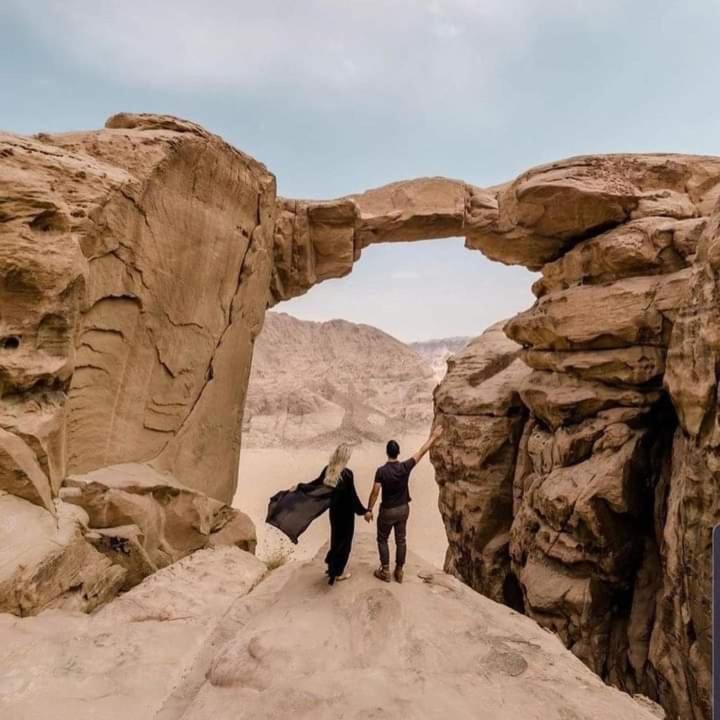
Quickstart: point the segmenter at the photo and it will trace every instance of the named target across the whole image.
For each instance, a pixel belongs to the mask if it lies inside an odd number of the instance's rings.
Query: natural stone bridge
[[[244,520],[225,506],[235,492],[243,407],[252,353],[266,308],[329,278],[345,276],[368,244],[460,236],[491,259],[542,271],[535,306],[499,329],[481,338],[457,360],[435,400],[449,432],[434,456],[450,545],[448,568],[489,596],[515,605],[552,629],[595,671],[619,686],[658,697],[671,712],[688,719],[709,718],[710,620],[709,537],[718,516],[717,467],[718,245],[720,158],[675,155],[616,155],[575,158],[531,170],[510,183],[487,189],[444,178],[412,179],[325,203],[277,198],[274,178],[263,166],[192,123],[165,116],[115,115],[101,131],[27,137],[0,135],[0,483],[0,517],[22,517],[46,542],[28,565],[25,545],[0,574],[0,609],[25,614],[70,600],[85,609]],[[131,543],[135,559],[123,567],[97,534]],[[18,527],[4,521],[0,535],[11,546]],[[193,514],[191,534],[180,519]],[[90,548],[86,523],[96,532]]]

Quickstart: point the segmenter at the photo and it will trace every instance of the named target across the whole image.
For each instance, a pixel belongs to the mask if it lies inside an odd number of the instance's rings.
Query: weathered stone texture
[[[27,137],[0,135],[0,489],[44,509],[50,519],[57,513],[55,499],[69,474],[85,474],[129,462],[171,476],[166,486],[180,485],[218,507],[233,497],[236,481],[243,406],[254,338],[262,326],[270,281],[275,204],[275,180],[264,167],[196,125],[167,116],[121,115],[111,118],[103,131]],[[146,572],[207,542],[222,523],[200,532],[203,542],[193,540],[191,506],[182,507],[178,525],[187,536],[169,545],[178,551],[153,550],[151,529],[126,518],[116,526],[133,525],[111,536],[93,531],[89,543],[79,534],[81,551],[109,562],[96,551],[125,544],[134,560],[112,566],[135,583]],[[51,600],[38,594],[36,608],[26,601],[20,611],[35,612]],[[64,577],[55,584],[59,597],[67,583]]]
[[[514,579],[526,613],[558,634],[579,658],[614,685],[658,699],[673,717],[691,720],[709,719],[710,657],[710,538],[713,525],[720,520],[720,504],[715,493],[718,443],[716,358],[720,345],[715,254],[720,216],[711,214],[720,186],[720,166],[716,159],[667,156],[581,158],[536,169],[497,191],[498,220],[468,239],[496,259],[524,263],[542,269],[535,306],[506,322],[505,333],[523,347],[518,355],[530,368],[512,388],[530,414],[521,431],[505,429],[504,441],[513,443],[514,452],[492,456],[502,464],[502,478],[512,477],[512,511],[508,514],[508,481],[498,482],[498,468],[476,462],[477,453],[484,453],[491,433],[458,436],[456,418],[444,414],[443,406],[461,407],[482,393],[483,383],[463,386],[455,378],[472,375],[473,359],[459,354],[436,394],[436,415],[444,417],[449,431],[433,454],[450,544],[446,568],[491,597],[517,605],[517,596],[502,598],[497,576]],[[478,538],[497,538],[492,552],[477,553]],[[472,496],[463,489],[467,475],[472,474]]]

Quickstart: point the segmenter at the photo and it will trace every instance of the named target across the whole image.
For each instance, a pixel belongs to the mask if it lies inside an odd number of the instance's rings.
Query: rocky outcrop
[[[436,394],[436,410],[450,429],[433,454],[450,545],[446,568],[488,596],[517,607],[557,634],[588,666],[615,685],[659,699],[673,717],[694,720],[710,717],[710,532],[720,516],[712,472],[713,425],[716,411],[715,324],[712,307],[716,284],[709,254],[718,224],[711,211],[720,187],[720,167],[714,158],[616,157],[568,161],[533,170],[499,192],[498,229],[510,228],[503,241],[517,243],[510,259],[543,269],[536,286],[537,304],[505,323],[505,330],[527,369],[506,391],[520,407],[501,406],[502,421],[516,423],[504,436],[504,450],[491,456],[496,465],[483,465],[490,433],[467,431],[457,438],[458,408],[471,407],[497,382],[494,374],[473,374],[476,360],[465,352],[457,357]],[[507,247],[486,231],[477,245],[492,256]],[[497,349],[496,369],[505,367],[503,349]],[[481,335],[474,346],[492,345]],[[477,491],[467,492],[468,478]]]
[[[254,552],[256,542],[254,526],[247,516],[217,500],[178,484],[170,475],[163,475],[143,464],[124,464],[104,468],[81,475],[69,475],[61,491],[63,500],[81,507],[88,514],[89,540],[115,564],[125,567],[128,572],[123,588],[128,589],[153,572],[207,545],[233,544],[249,552]]]
[[[656,710],[643,698],[634,699],[605,685],[554,638],[530,620],[482,597],[455,579],[425,565],[412,556],[405,585],[384,585],[371,576],[377,553],[369,537],[355,544],[353,579],[329,590],[323,578],[322,552],[314,562],[288,564],[263,579],[264,565],[236,548],[202,550],[161,571],[92,616],[53,611],[27,620],[0,615],[3,642],[0,652],[0,716],[22,719],[49,717],[77,720],[128,718],[172,720],[293,717],[299,719],[374,716],[419,718],[475,718],[479,707],[492,707],[495,720],[514,720],[519,717],[586,718],[590,720],[656,720]]]
[[[26,572],[57,575],[41,590],[26,593],[22,602],[5,604],[19,612],[34,612],[62,598],[67,588],[85,586],[107,560],[94,549],[123,560],[111,566],[132,585],[150,570],[199,546],[198,531],[207,543],[214,529],[191,530],[196,520],[188,502],[173,529],[184,529],[167,545],[177,550],[158,558],[149,528],[130,519],[97,525],[87,541],[58,516],[57,498],[69,475],[87,475],[130,462],[167,476],[166,488],[181,485],[206,505],[231,500],[235,489],[245,388],[250,367],[253,338],[261,328],[270,277],[275,206],[274,178],[259,164],[196,125],[170,117],[121,115],[111,118],[102,131],[33,137],[0,136],[0,390],[0,490],[43,510],[41,514],[16,503],[12,514],[33,519],[39,549],[58,532],[63,561],[34,555]],[[69,565],[82,562],[87,556],[88,577],[80,580]],[[166,517],[168,509],[158,505],[146,513]]]
[[[242,614],[233,614],[232,609],[264,577],[266,565],[235,547],[201,550],[164,569],[92,615],[51,610],[36,617],[22,619],[0,614],[0,632],[2,636],[0,680],[4,689],[0,697],[0,716],[25,720],[50,717],[79,720],[101,717],[110,720],[132,717],[138,719],[179,718],[183,691],[192,691],[193,686],[201,683],[216,646],[227,640],[244,621]]]
[[[441,414],[445,432],[444,439],[432,456],[440,489],[439,503],[449,542],[445,566],[447,570],[498,602],[505,602],[517,608],[522,605],[517,582],[511,571],[508,547],[513,516],[513,473],[518,446],[527,414],[517,389],[530,371],[520,358],[521,347],[505,336],[501,323],[488,330],[448,362],[448,372],[435,394],[436,410]]]
[[[3,435],[4,461],[16,467],[14,482],[37,487],[42,471],[53,496],[67,472],[85,472],[123,462],[150,462],[186,485],[223,500],[231,499],[235,482],[244,391],[254,335],[259,331],[266,302],[274,212],[274,178],[259,164],[193,124],[158,116],[115,116],[102,131],[24,138],[2,135],[0,290],[3,308],[2,363],[3,403],[0,425],[27,445],[36,462],[25,460]]]
[[[61,608],[91,611],[114,597],[124,584],[126,572],[121,566],[112,563],[88,543],[85,537],[88,519],[82,509],[55,500],[53,514],[21,498],[4,493],[0,495],[0,613],[11,613],[21,616],[30,615],[49,608]]]

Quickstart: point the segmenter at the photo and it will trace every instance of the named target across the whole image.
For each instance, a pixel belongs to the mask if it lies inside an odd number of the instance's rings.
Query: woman
[[[329,508],[331,529],[330,548],[326,556],[327,572],[330,586],[337,580],[345,580],[351,576],[345,572],[353,541],[355,515],[365,515],[367,522],[372,518],[355,491],[353,472],[346,466],[353,450],[349,444],[340,444],[332,454],[327,465],[313,482],[299,484],[293,489],[279,492],[270,499],[266,522],[281,530],[296,544],[299,537],[316,517]]]
[[[347,467],[352,451],[351,445],[341,443],[331,456],[328,464],[322,472],[320,477],[325,486],[333,488],[330,504],[330,518],[331,532],[330,547],[325,559],[329,584],[333,585],[336,580],[341,581],[351,577],[351,573],[345,571],[351,550],[354,533],[355,515],[362,515],[369,519],[369,512],[360,500],[355,489],[353,472]]]

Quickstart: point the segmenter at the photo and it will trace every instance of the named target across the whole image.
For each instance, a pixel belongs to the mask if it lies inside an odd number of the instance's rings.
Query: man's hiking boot
[[[374,576],[379,579],[385,582],[391,582],[391,578],[389,568],[385,567],[380,567],[374,571]]]
[[[403,582],[404,573],[403,571],[403,567],[398,565],[395,569],[394,573],[394,577],[396,581],[396,582],[401,583]]]

